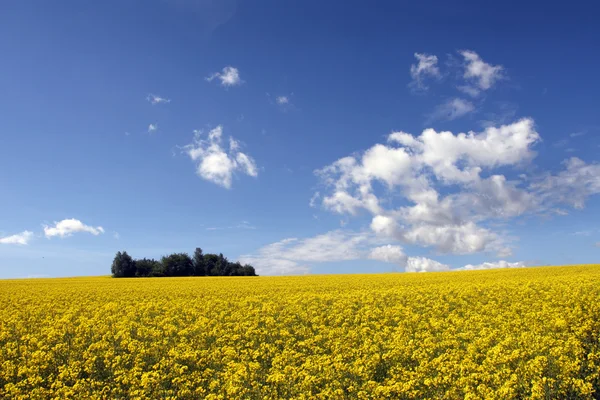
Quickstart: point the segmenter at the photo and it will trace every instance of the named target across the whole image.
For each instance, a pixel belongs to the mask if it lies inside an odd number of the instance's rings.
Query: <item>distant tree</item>
[[[199,276],[203,276],[207,275],[206,267],[205,264],[204,255],[201,248],[196,248],[193,256],[193,260],[194,274],[192,275]]]
[[[220,271],[218,263],[219,261],[219,257],[215,254],[205,254],[204,257],[206,271],[206,275],[213,276],[218,276],[220,275]]]
[[[164,271],[165,276],[190,276],[193,274],[194,270],[193,262],[189,255],[185,253],[175,253],[170,255],[162,257],[161,261]]]
[[[255,268],[252,266],[247,264],[243,266],[243,275],[246,276],[258,276],[255,271]]]
[[[160,261],[145,258],[137,260],[133,260],[125,251],[116,253],[111,268],[112,277],[152,277],[175,276],[257,276],[253,267],[249,265],[243,265],[239,262],[232,263],[222,254],[203,254],[202,248],[196,248],[192,259],[187,253],[175,253],[162,257]]]
[[[130,257],[126,251],[122,252],[117,252],[113,261],[111,268],[112,275],[115,277],[134,277],[136,273],[136,268],[135,261]]]
[[[162,273],[162,266],[160,262],[156,260],[152,259],[143,258],[135,261],[136,268],[136,272],[135,276],[140,277],[158,276],[154,273]]]

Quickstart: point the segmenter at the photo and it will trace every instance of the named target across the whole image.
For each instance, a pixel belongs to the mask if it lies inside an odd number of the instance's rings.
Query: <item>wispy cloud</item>
[[[427,77],[432,77],[438,79],[442,76],[437,66],[438,60],[437,56],[421,53],[413,53],[418,62],[417,64],[412,64],[410,68],[410,73],[412,80],[409,86],[415,90],[421,90],[423,91],[428,89],[424,82]]]
[[[287,96],[278,96],[276,99],[276,103],[280,105],[290,104],[289,103],[289,97]]]
[[[444,103],[440,104],[436,108],[429,116],[429,122],[436,120],[453,120],[459,118],[468,114],[474,111],[475,107],[473,103],[467,100],[459,98],[453,98]]]
[[[9,236],[3,237],[0,238],[0,244],[7,244],[26,245],[30,242],[33,237],[33,232],[27,231],[23,231],[23,232]]]
[[[150,133],[156,132],[158,129],[158,125],[153,123],[150,123],[148,127],[147,132]]]
[[[147,94],[149,95],[145,98],[153,105],[155,105],[165,103],[170,103],[171,101],[170,99],[164,98],[158,95],[152,94]]]
[[[236,68],[231,66],[227,66],[223,68],[222,72],[216,72],[212,74],[205,78],[209,82],[214,81],[212,80],[216,79],[220,80],[220,84],[225,87],[237,86],[243,83],[240,77],[239,70]]]
[[[90,233],[95,236],[96,236],[105,232],[101,226],[96,227],[90,226],[85,224],[79,220],[75,219],[65,219],[58,222],[55,222],[55,226],[44,226],[44,233],[47,238],[58,237],[62,238],[71,236],[75,233],[84,232]]]
[[[211,231],[220,230],[222,230],[241,229],[254,230],[258,228],[247,221],[241,221],[241,222],[235,225],[226,226],[220,227],[208,227],[204,229]]]

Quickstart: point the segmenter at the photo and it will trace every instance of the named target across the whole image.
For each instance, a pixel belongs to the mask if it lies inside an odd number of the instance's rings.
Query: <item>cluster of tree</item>
[[[203,254],[202,249],[196,248],[192,259],[187,253],[177,253],[161,257],[160,261],[146,258],[134,260],[126,251],[122,252],[117,252],[112,264],[111,271],[113,277],[157,277],[180,276],[257,276],[254,267],[237,262],[233,263],[229,261],[221,254]]]

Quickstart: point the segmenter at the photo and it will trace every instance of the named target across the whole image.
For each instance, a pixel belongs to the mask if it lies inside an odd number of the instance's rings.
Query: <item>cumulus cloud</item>
[[[472,102],[459,98],[453,98],[437,106],[433,113],[429,116],[430,120],[453,120],[459,118],[472,112],[476,109]]]
[[[408,272],[435,272],[448,271],[450,270],[449,266],[428,258],[422,257],[410,257],[408,259],[405,271]]]
[[[158,130],[158,125],[156,124],[150,123],[147,130],[148,133],[152,133]]]
[[[417,64],[412,64],[410,68],[410,74],[412,78],[410,86],[415,89],[420,90],[427,90],[427,87],[424,82],[427,77],[440,78],[440,72],[437,66],[438,60],[437,56],[421,53],[413,53],[418,62]]]
[[[480,94],[480,92],[490,89],[499,80],[503,78],[503,67],[499,65],[494,66],[483,61],[476,52],[468,50],[464,50],[459,52],[463,57],[465,61],[465,70],[463,76],[470,84],[464,86],[460,86],[459,89],[468,94],[474,97]]]
[[[164,98],[158,95],[152,94],[148,94],[147,98],[146,96],[147,101],[154,105],[165,103],[170,103],[171,101],[170,99]]]
[[[55,222],[55,226],[44,226],[44,233],[47,238],[58,237],[64,238],[65,237],[71,236],[75,233],[84,232],[90,233],[96,236],[105,232],[101,226],[95,227],[87,225],[76,219],[65,219],[58,222]]]
[[[7,244],[26,245],[30,242],[33,237],[33,232],[27,231],[23,231],[23,232],[9,236],[4,237],[0,237],[0,244]]]
[[[509,262],[502,260],[495,262],[485,262],[477,265],[473,265],[469,264],[455,270],[484,270],[488,269],[511,268],[524,268],[528,266],[523,262]]]
[[[563,215],[560,205],[570,205],[576,208],[583,208],[586,197],[600,192],[600,164],[588,164],[576,157],[565,161],[563,170],[555,174],[536,176],[519,175],[519,179],[512,180],[495,171],[499,168],[518,170],[526,167],[535,157],[534,145],[541,140],[532,119],[525,118],[510,124],[486,128],[481,132],[455,133],[425,129],[418,137],[402,131],[389,134],[387,144],[377,144],[361,153],[342,158],[315,172],[321,179],[327,190],[320,192],[321,205],[334,213],[356,215],[366,211],[372,215],[371,230],[381,238],[389,238],[412,244],[434,248],[442,253],[467,254],[482,252],[494,252],[500,257],[510,256],[511,251],[504,233],[489,229],[494,220],[506,220],[530,213]],[[387,198],[397,199],[401,203],[395,207]]]
[[[197,164],[197,175],[204,179],[229,189],[232,185],[233,175],[239,172],[254,177],[258,176],[258,170],[254,159],[248,155],[240,151],[240,144],[234,139],[230,137],[228,149],[222,145],[222,141],[223,127],[219,125],[208,133],[207,138],[204,140],[202,131],[195,131],[194,141],[190,144],[183,147],[184,152]]]
[[[242,84],[243,82],[240,77],[239,70],[236,68],[231,66],[227,66],[223,68],[222,72],[216,72],[207,77],[206,76],[206,80],[210,82],[216,79],[220,80],[220,84],[225,87],[237,86]]]
[[[368,257],[375,260],[391,263],[397,264],[401,266],[406,266],[407,261],[407,257],[403,250],[401,246],[393,245],[388,244],[388,245],[377,247],[372,249]]]

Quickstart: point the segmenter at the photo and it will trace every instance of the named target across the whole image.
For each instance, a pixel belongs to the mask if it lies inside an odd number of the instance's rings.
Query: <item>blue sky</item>
[[[126,250],[136,257],[157,257],[175,251],[192,252],[196,246],[253,264],[261,274],[347,273],[436,270],[598,262],[600,235],[596,217],[600,209],[600,131],[598,74],[600,31],[595,21],[599,6],[592,1],[555,5],[544,2],[502,2],[486,8],[475,2],[426,1],[417,3],[350,1],[213,1],[197,0],[33,2],[8,0],[0,3],[0,277],[107,275],[115,251]]]

